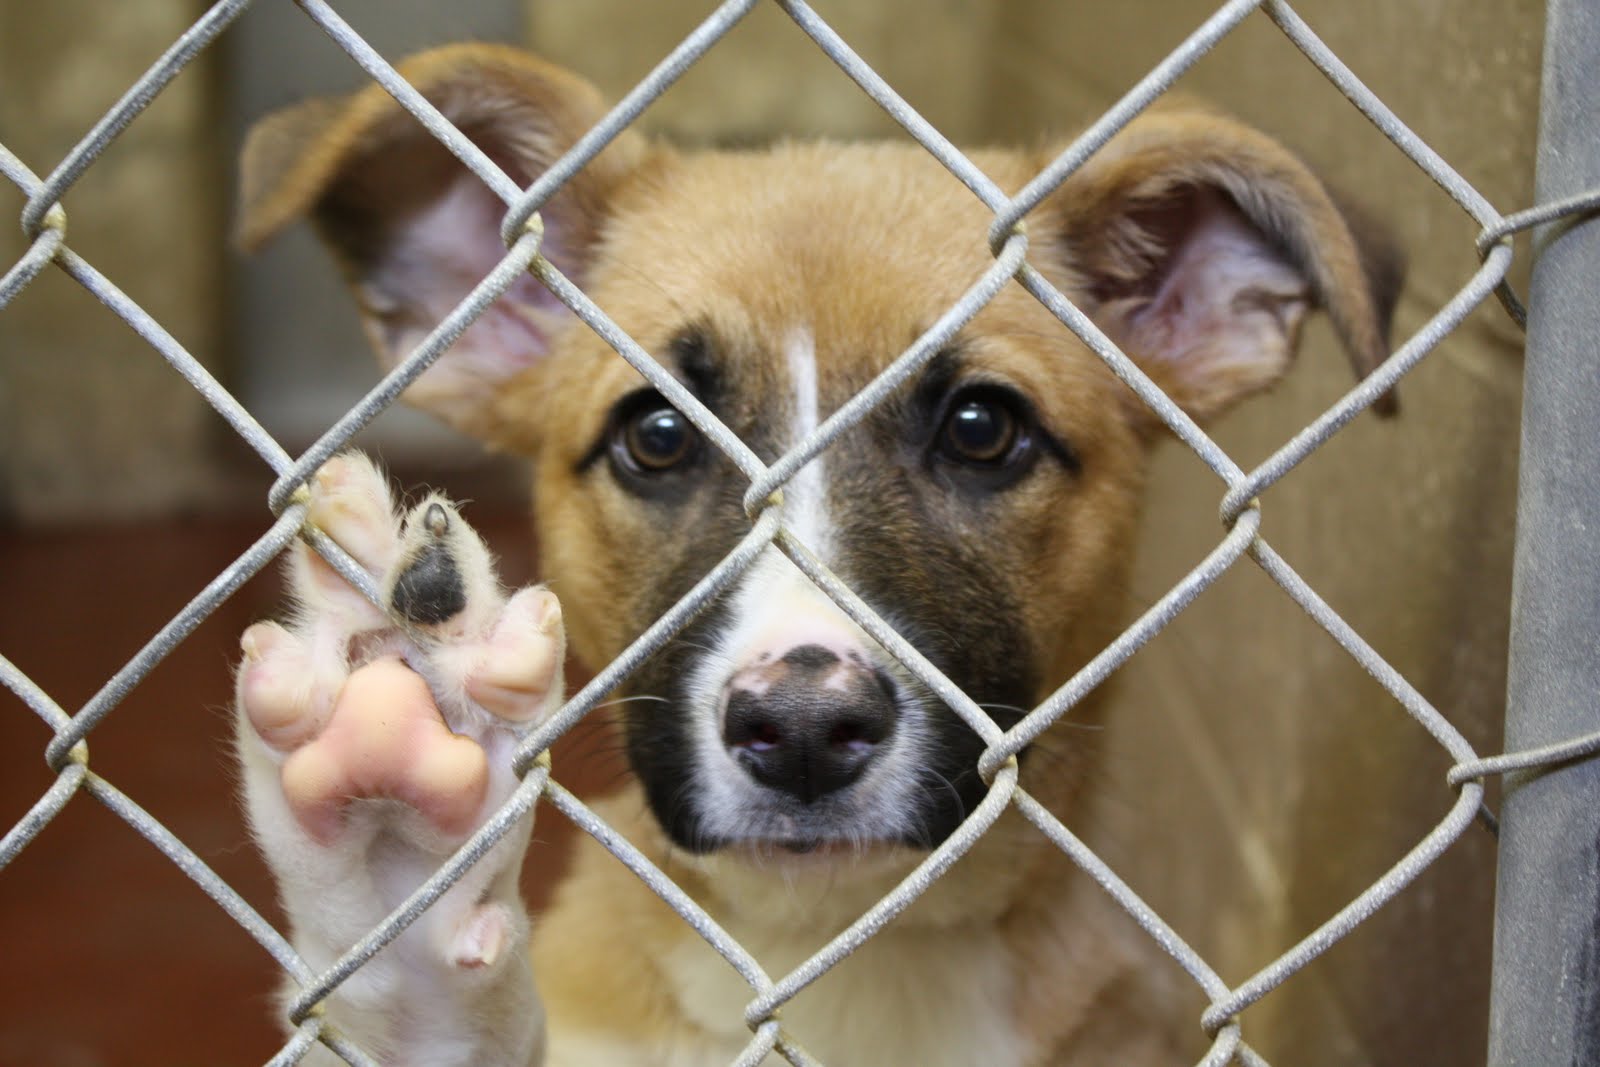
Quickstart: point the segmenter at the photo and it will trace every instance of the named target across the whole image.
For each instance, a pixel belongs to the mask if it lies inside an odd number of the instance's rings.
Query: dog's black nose
[[[780,659],[755,665],[732,678],[723,732],[724,742],[735,759],[757,782],[789,793],[807,805],[858,780],[894,731],[896,716],[893,682],[880,671],[816,644],[793,648]]]

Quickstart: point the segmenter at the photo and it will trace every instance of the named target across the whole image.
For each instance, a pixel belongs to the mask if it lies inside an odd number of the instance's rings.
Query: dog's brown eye
[[[1017,453],[1023,436],[1019,418],[1014,408],[999,395],[977,394],[958,398],[947,412],[940,434],[940,446],[949,458],[971,465],[990,467],[1003,465]]]
[[[698,483],[692,474],[703,466],[705,452],[700,435],[691,422],[654,390],[646,388],[623,397],[612,410],[605,433],[597,440],[576,470],[583,472],[595,461],[604,457],[613,478],[623,489],[650,499],[669,502],[680,498]]]
[[[619,443],[625,453],[625,461],[634,469],[642,473],[660,473],[676,467],[692,456],[697,438],[695,429],[682,414],[657,398],[656,403],[643,405],[628,416],[622,424]]]

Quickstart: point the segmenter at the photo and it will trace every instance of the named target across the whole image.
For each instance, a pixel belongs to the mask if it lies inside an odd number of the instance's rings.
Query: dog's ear
[[[1403,261],[1385,237],[1340,209],[1321,182],[1287,149],[1258,131],[1212,112],[1156,111],[1133,121],[1068,179],[1043,209],[1086,313],[1184,409],[1202,421],[1281,378],[1293,357],[1303,316],[1313,307],[1325,308],[1359,376],[1367,374],[1387,355],[1388,326],[1403,276]],[[1375,405],[1384,412],[1395,409],[1392,395]]]
[[[261,121],[247,139],[241,163],[240,241],[248,250],[305,214],[334,250],[356,293],[367,331],[386,368],[405,357],[506,253],[498,231],[506,205],[383,90],[376,84],[346,99],[310,101]],[[427,52],[398,66],[402,75],[522,187],[537,177],[605,114],[600,95],[587,82],[512,48],[460,44]],[[406,393],[407,400],[478,436],[491,436],[488,400],[500,385],[544,355],[564,310],[532,275],[519,279]],[[645,146],[635,135],[623,134],[567,183],[541,211],[545,229],[541,253],[566,275],[579,279],[599,233],[611,195],[640,159]]]

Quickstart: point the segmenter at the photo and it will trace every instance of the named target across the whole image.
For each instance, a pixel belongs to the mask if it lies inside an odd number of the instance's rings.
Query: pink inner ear
[[[1287,368],[1299,325],[1310,304],[1309,285],[1219,193],[1196,193],[1191,211],[1163,213],[1162,220],[1186,225],[1155,270],[1160,273],[1149,297],[1117,300],[1107,307],[1113,336],[1182,405],[1201,416],[1213,414],[1233,398],[1271,383]]]
[[[370,286],[387,297],[398,308],[412,308],[415,317],[436,322],[449,312],[506,256],[508,249],[500,240],[500,228],[506,206],[473,175],[465,173],[451,182],[441,195],[393,223],[387,246],[366,280]],[[531,273],[515,281],[502,298],[526,306],[556,307],[558,302]],[[540,253],[561,267],[560,227],[547,220]]]
[[[392,221],[381,252],[362,283],[363,298],[376,323],[379,345],[388,366],[405,359],[507,254],[498,234],[506,206],[474,176],[465,172],[452,179],[438,197],[423,202],[405,216]],[[495,387],[532,365],[547,352],[559,303],[532,274],[519,278],[408,391],[407,400],[460,425],[470,424]],[[562,268],[561,227],[548,218],[541,253]]]

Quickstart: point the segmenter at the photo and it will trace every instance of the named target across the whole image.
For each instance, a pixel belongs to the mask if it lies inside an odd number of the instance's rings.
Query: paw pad
[[[451,533],[451,519],[444,505],[434,502],[426,505],[418,522],[420,543],[409,558],[397,569],[389,599],[391,610],[401,617],[418,624],[433,625],[443,623],[461,613],[467,607],[467,590],[452,547],[447,539]]]
[[[464,915],[456,930],[448,952],[449,961],[457,967],[470,970],[493,967],[514,935],[515,921],[509,910],[503,905],[496,903],[486,903],[473,908]]]
[[[348,679],[322,733],[289,756],[282,769],[283,792],[297,819],[313,837],[325,844],[331,842],[341,829],[345,807],[354,798],[387,798],[405,803],[442,834],[460,836],[472,830],[489,786],[485,751],[473,739],[453,734],[445,724],[424,680],[396,660],[386,659],[367,664]]]

